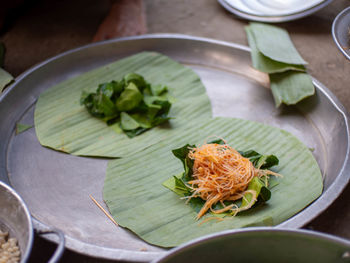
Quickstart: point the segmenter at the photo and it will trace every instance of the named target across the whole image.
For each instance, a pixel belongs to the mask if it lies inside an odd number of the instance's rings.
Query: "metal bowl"
[[[18,245],[20,249],[21,255],[21,262],[25,262],[28,260],[32,246],[33,240],[33,228],[30,214],[25,204],[20,196],[11,188],[4,183],[0,182],[0,229],[3,231],[9,232],[9,237],[15,237],[18,241]]]
[[[17,239],[19,248],[21,253],[21,258],[20,262],[23,263],[28,261],[32,247],[34,236],[33,226],[31,216],[28,209],[26,205],[22,199],[16,192],[16,191],[4,183],[0,181],[0,230],[8,232],[10,237],[13,237]],[[60,230],[53,229],[46,230],[36,232],[40,235],[53,234],[58,236],[59,240],[59,244],[55,252],[51,258],[50,263],[57,262],[60,258],[63,252],[64,248],[64,237]]]
[[[335,42],[338,48],[346,58],[350,60],[350,7],[348,7],[338,14],[333,22],[332,27],[332,35]]]
[[[281,229],[271,228],[250,228],[248,229],[222,232],[200,238],[185,244],[175,249],[170,250],[165,256],[152,262],[163,263],[189,262],[194,263],[198,262],[203,263],[222,262],[237,262],[242,263],[247,262],[264,262],[275,263],[273,262],[294,263],[315,262],[322,263],[345,262],[350,262],[350,241],[326,234],[304,230]]]

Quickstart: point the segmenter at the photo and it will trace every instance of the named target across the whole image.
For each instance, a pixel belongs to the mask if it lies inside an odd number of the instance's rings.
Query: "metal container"
[[[103,205],[102,194],[107,160],[102,158],[85,158],[62,153],[40,146],[33,128],[18,135],[14,134],[16,123],[33,124],[35,102],[41,92],[60,82],[116,60],[145,50],[159,52],[191,68],[199,75],[207,90],[212,106],[213,116],[235,117],[264,123],[289,131],[311,148],[324,176],[324,192],[319,198],[299,213],[282,223],[277,227],[299,228],[312,220],[329,206],[340,194],[350,179],[349,144],[349,119],[346,110],[332,93],[317,80],[313,79],[316,95],[292,107],[275,108],[271,92],[268,88],[268,76],[251,67],[250,49],[244,46],[217,40],[170,34],[161,34],[122,38],[88,45],[59,55],[33,67],[17,78],[14,84],[6,90],[0,98],[0,158],[0,180],[6,181],[22,196],[29,208],[34,219],[35,228],[39,230],[54,227],[62,230],[65,234],[67,248],[90,256],[127,261],[150,261],[166,252],[166,250],[146,243],[126,229],[116,227],[89,198],[90,193]]]
[[[222,232],[207,236],[194,240],[179,247],[171,250],[163,257],[152,262],[154,263],[178,263],[176,262],[206,263],[221,262],[219,263],[232,262],[243,263],[260,262],[277,263],[281,262],[286,263],[303,263],[307,262],[330,263],[350,262],[350,241],[326,234],[304,230],[281,229],[267,228],[249,228],[240,230]]]
[[[32,247],[34,237],[33,228],[31,217],[27,207],[21,197],[10,187],[4,183],[0,182],[0,230],[8,232],[10,237],[13,237],[17,239],[21,254],[21,263],[27,262],[29,258]],[[59,238],[59,245],[55,253],[51,258],[49,262],[53,263],[58,261],[62,254],[64,249],[64,236],[60,231],[51,229],[52,230],[40,231],[38,233],[39,235],[43,235],[55,233]]]
[[[279,23],[283,22],[290,21],[302,18],[312,14],[318,11],[328,5],[333,0],[286,0],[282,1],[276,0],[217,0],[226,10],[237,16],[248,20],[255,21],[271,23]]]
[[[350,6],[339,13],[334,20],[332,26],[332,33],[333,39],[335,42],[338,48],[347,59],[350,60]]]

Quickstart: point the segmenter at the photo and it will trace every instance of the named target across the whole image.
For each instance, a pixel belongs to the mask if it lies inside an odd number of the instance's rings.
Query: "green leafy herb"
[[[190,150],[190,148],[194,148],[197,146],[188,144],[180,148],[172,150],[172,152],[176,158],[177,157],[183,164],[184,168],[184,172],[182,176],[181,180],[185,180],[185,182],[190,181],[193,173],[192,169],[193,167],[193,160],[188,157],[188,154]]]
[[[161,85],[154,85],[146,82],[144,78],[140,75],[135,73],[129,73],[123,77],[121,81],[113,81],[105,83],[99,85],[97,91],[94,93],[83,92],[80,99],[81,105],[85,105],[86,108],[91,115],[104,121],[109,125],[113,125],[113,130],[117,130],[116,123],[125,134],[131,138],[136,136],[144,132],[169,120],[168,113],[171,107],[167,94],[168,87]]]
[[[258,196],[258,201],[259,199],[263,202],[265,202],[269,200],[271,196],[271,192],[270,191],[267,187],[267,184],[257,177],[254,177],[250,182],[248,185],[247,190],[250,190],[255,191],[257,196]],[[240,207],[243,208],[248,206],[252,200],[253,196],[253,194],[248,192],[249,193],[245,193],[242,199],[242,202]]]
[[[262,155],[253,150],[248,150],[250,151],[243,151],[245,152],[239,151],[239,152],[242,156],[250,159],[250,160],[256,168],[267,169],[272,167],[276,165],[278,165],[279,161],[277,157],[273,155]]]
[[[188,144],[180,148],[172,150],[173,155],[182,162],[184,167],[184,172],[178,175],[174,176],[163,182],[163,186],[164,186],[177,194],[184,197],[192,196],[192,189],[188,186],[188,182],[193,179],[193,168],[194,160],[188,157],[190,149],[194,148],[197,146]],[[268,201],[272,195],[268,188],[269,182],[268,176],[264,176],[260,178],[254,177],[248,184],[247,190],[255,191],[257,199],[253,204],[262,203]],[[248,151],[238,151],[243,157],[248,158],[253,163],[254,167],[261,169],[267,169],[279,164],[279,161],[277,157],[273,155],[263,155],[253,150]],[[251,205],[252,199],[255,196],[250,192],[244,194],[242,200],[233,202],[228,200],[224,202],[225,206],[235,203],[238,208],[238,206],[243,209],[249,205]],[[206,201],[198,197],[190,198],[188,204],[198,213]],[[219,139],[208,142],[208,144],[226,144],[223,140]],[[224,206],[219,202],[213,206],[214,210],[224,208]],[[223,212],[224,215],[233,214],[230,212]],[[219,214],[212,214],[215,216],[223,216]]]

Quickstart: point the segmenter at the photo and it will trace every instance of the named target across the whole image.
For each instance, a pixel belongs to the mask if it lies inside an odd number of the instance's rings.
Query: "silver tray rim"
[[[305,17],[314,13],[318,11],[326,6],[334,0],[326,0],[312,7],[301,12],[294,13],[289,15],[279,16],[260,16],[251,14],[244,12],[241,11],[233,7],[226,2],[226,0],[218,0],[218,1],[226,10],[239,17],[245,19],[253,21],[261,22],[274,23],[278,23],[296,20]]]
[[[349,46],[349,51],[345,51],[343,47],[341,45],[339,39],[339,34],[346,32],[346,29],[340,29],[338,25],[339,25],[339,21],[341,21],[344,17],[345,16],[349,15],[350,17],[350,6],[343,10],[337,15],[332,24],[332,35],[333,39],[336,44],[336,45],[343,55],[349,60],[350,60],[350,48]],[[350,24],[349,26],[349,31],[350,29]],[[350,35],[349,37],[349,42],[350,40]]]
[[[238,49],[246,52],[250,52],[250,48],[246,46],[216,39],[179,34],[164,33],[158,34],[149,34],[137,36],[125,37],[89,44],[75,48],[59,54],[33,66],[18,76],[13,84],[4,91],[0,96],[0,102],[19,84],[21,80],[31,74],[36,70],[55,60],[64,56],[68,56],[73,53],[78,52],[91,47],[103,46],[112,43],[127,41],[147,39],[160,39],[187,40],[202,43],[208,43],[221,46],[225,46],[234,49]],[[272,228],[276,229],[283,228],[297,229],[302,227],[314,219],[331,205],[342,192],[350,180],[350,159],[349,161],[350,146],[348,146],[344,163],[340,172],[336,179],[320,197],[300,212],[284,222]],[[65,238],[72,245],[65,247],[73,251],[96,258],[140,262],[148,262],[164,255],[168,251],[160,252],[149,252],[110,248],[88,244],[66,235]],[[350,116],[343,105],[333,93],[319,81],[313,78],[313,83],[318,91],[323,93],[344,118],[348,141],[350,141],[350,130],[349,126]],[[33,225],[36,230],[43,231],[51,227],[33,218]],[[58,243],[58,239],[53,236],[47,236],[45,239]],[[229,230],[232,232],[239,231],[239,229],[235,230]],[[9,181],[5,182],[10,185]]]

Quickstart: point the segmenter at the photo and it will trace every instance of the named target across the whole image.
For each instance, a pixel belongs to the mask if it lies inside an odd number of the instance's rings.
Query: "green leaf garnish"
[[[190,180],[193,173],[192,170],[193,164],[193,160],[188,157],[188,152],[189,154],[190,149],[195,147],[195,145],[191,145],[187,144],[186,145],[180,148],[172,150],[172,152],[174,155],[176,157],[181,160],[181,161],[183,164],[185,172],[183,174],[182,179],[186,182]]]
[[[126,86],[124,90],[117,99],[115,104],[118,110],[118,111],[123,112],[131,111],[139,105],[143,98],[143,96],[138,88],[134,83],[131,83]]]
[[[221,139],[216,139],[214,140],[209,141],[206,143],[211,144],[225,144],[225,142]]]
[[[249,183],[247,189],[247,190],[251,190],[256,192],[257,197],[261,199],[264,203],[265,202],[269,200],[271,196],[271,192],[270,191],[267,187],[264,182],[257,177],[254,177]],[[242,202],[240,208],[243,208],[248,206],[252,200],[253,196],[253,194],[251,193],[245,193],[242,199]]]
[[[276,165],[278,165],[279,161],[277,157],[273,155],[262,155],[253,150],[248,150],[250,151],[243,151],[245,152],[239,151],[239,152],[242,156],[250,159],[250,160],[256,168],[267,169],[272,167]]]
[[[183,162],[184,172],[176,176],[174,176],[162,183],[162,185],[179,195],[183,197],[191,196],[192,191],[186,182],[192,180],[193,170],[192,170],[194,161],[188,157],[191,148],[195,148],[197,146],[188,144],[180,148],[172,150],[174,156]],[[254,204],[266,202],[270,199],[271,193],[268,188],[269,182],[268,176],[264,176],[260,178],[254,177],[248,184],[247,190],[251,190],[256,192],[257,199],[252,203]],[[263,155],[253,150],[248,151],[238,151],[242,156],[250,159],[250,160],[256,168],[262,169],[266,169],[279,164],[279,161],[277,157],[273,155]],[[226,206],[235,203],[237,207],[244,208],[251,204],[253,196],[253,193],[245,193],[242,199],[234,202],[230,201],[225,201]],[[198,213],[206,201],[198,197],[196,197],[189,200],[188,204]],[[208,144],[225,144],[222,139],[208,141]],[[213,209],[217,210],[224,207],[219,202],[213,206]],[[214,216],[221,216],[223,215],[211,213]],[[229,212],[224,212],[225,215],[232,214]]]
[[[91,115],[104,121],[109,125],[113,125],[113,130],[119,131],[114,124],[119,123],[120,129],[130,138],[134,137],[170,119],[167,115],[172,106],[167,97],[167,87],[163,85],[154,85],[147,83],[143,77],[135,73],[129,73],[123,77],[121,81],[113,81],[101,84],[99,86],[96,93],[88,93],[83,91],[81,95],[80,102],[87,110]]]

